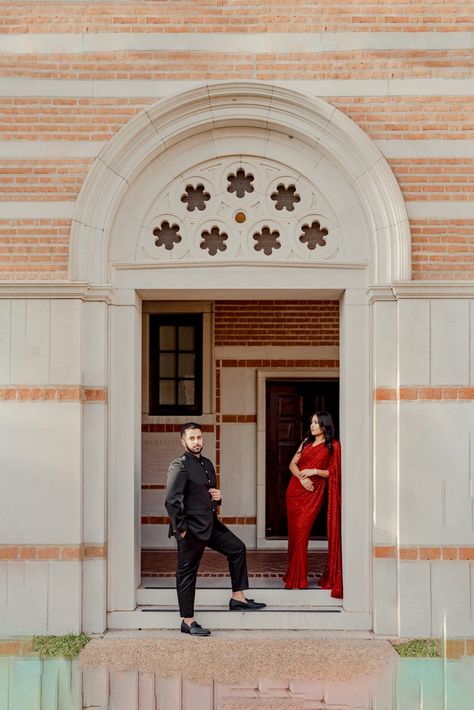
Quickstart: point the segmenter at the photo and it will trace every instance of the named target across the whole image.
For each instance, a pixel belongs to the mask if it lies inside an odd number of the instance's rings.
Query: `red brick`
[[[375,558],[383,559],[388,558],[396,558],[396,546],[378,546],[378,545],[374,547],[374,551],[373,553]]]
[[[56,560],[60,559],[60,552],[61,548],[58,546],[44,546],[38,548],[38,559],[43,559]]]
[[[437,560],[441,559],[441,547],[419,547],[419,560]]]

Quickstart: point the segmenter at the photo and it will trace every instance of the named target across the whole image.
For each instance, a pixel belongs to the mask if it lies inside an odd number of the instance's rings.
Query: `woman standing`
[[[307,588],[307,548],[312,527],[323,505],[326,483],[328,483],[328,512],[327,516],[328,556],[324,572],[319,581],[319,586],[325,589],[331,589],[331,596],[339,598],[343,597],[340,519],[341,503],[341,451],[339,442],[334,439],[334,428],[331,415],[327,412],[317,412],[311,418],[310,433],[304,440],[293,457],[289,467],[292,475],[286,494],[286,502],[288,521],[288,568],[283,578],[286,589]]]

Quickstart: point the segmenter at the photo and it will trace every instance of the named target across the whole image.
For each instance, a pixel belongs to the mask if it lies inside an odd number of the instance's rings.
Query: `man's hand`
[[[185,529],[183,532],[179,533],[180,537],[183,538],[186,536],[187,531]]]
[[[211,495],[211,499],[215,501],[217,501],[221,500],[221,492],[219,489],[213,488],[209,488],[209,494]]]

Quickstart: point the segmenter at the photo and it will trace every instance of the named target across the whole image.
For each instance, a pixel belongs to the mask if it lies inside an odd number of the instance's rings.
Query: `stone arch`
[[[409,224],[404,201],[394,175],[377,147],[355,123],[339,111],[322,100],[308,97],[295,91],[270,84],[238,81],[208,84],[161,100],[128,122],[106,146],[96,160],[85,181],[77,202],[71,229],[71,252],[70,271],[72,279],[102,286],[110,282],[109,263],[109,250],[114,220],[125,197],[133,184],[152,161],[181,142],[220,128],[252,129],[276,132],[298,141],[326,156],[356,193],[363,212],[368,231],[369,261],[368,284],[381,285],[411,278],[411,254]]]

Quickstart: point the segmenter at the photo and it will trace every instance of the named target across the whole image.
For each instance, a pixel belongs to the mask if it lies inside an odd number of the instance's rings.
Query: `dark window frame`
[[[184,313],[168,314],[154,313],[149,315],[149,416],[155,416],[167,415],[171,416],[192,415],[202,415],[203,383],[203,313]],[[190,353],[190,350],[180,350],[177,337],[174,350],[160,348],[160,329],[162,325],[175,326],[177,330],[179,326],[193,326],[195,330],[194,352],[195,358],[194,378],[195,388],[195,399],[193,405],[177,404],[160,404],[159,399],[160,381],[166,380],[175,382],[176,401],[178,401],[178,389],[180,381],[193,378],[179,377],[177,365],[179,353]],[[176,372],[173,378],[160,376],[160,356],[162,352],[167,353],[174,352],[176,359]]]

